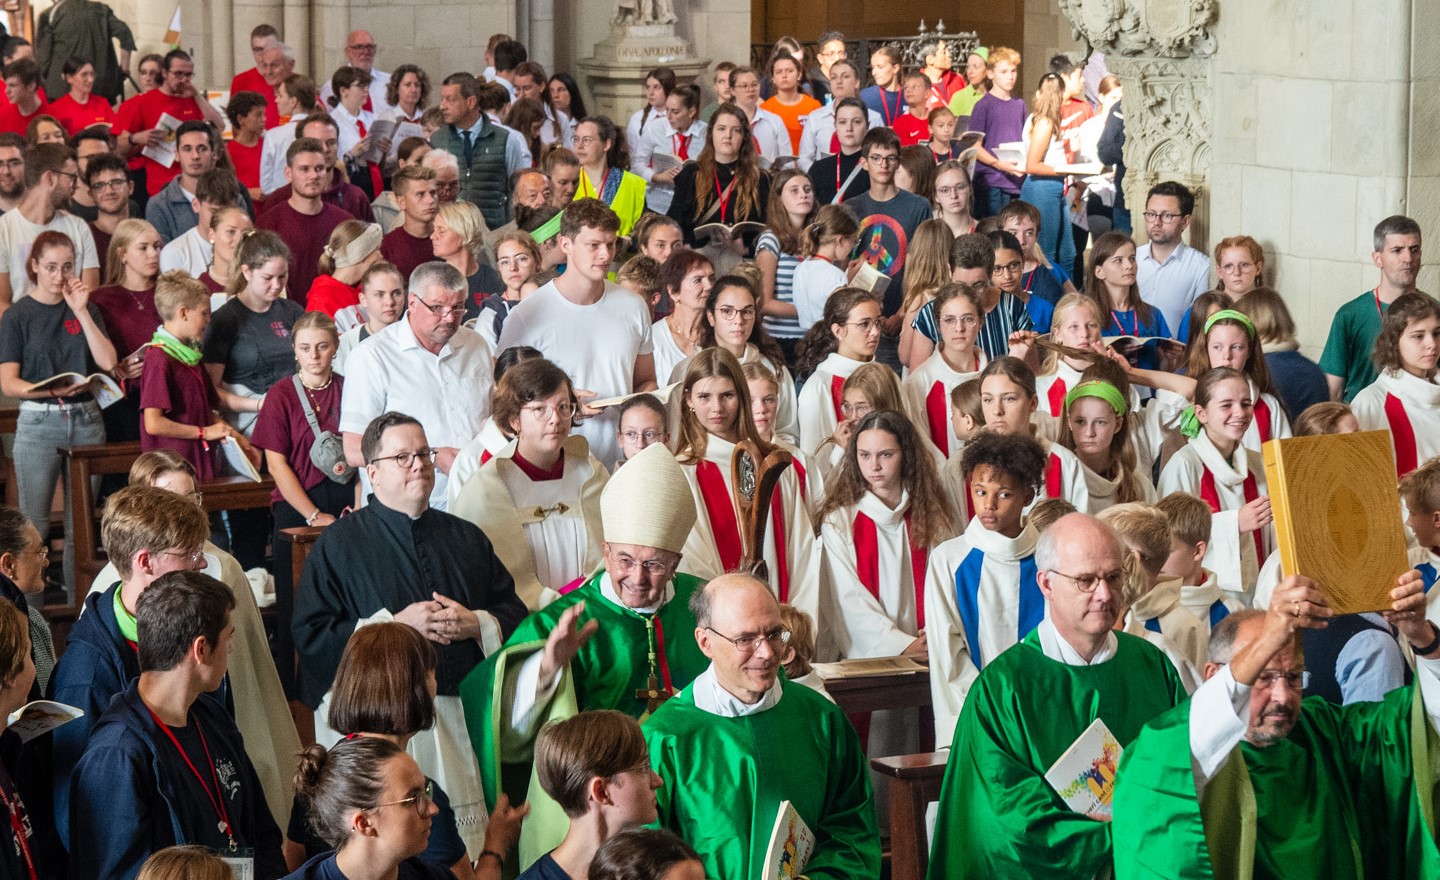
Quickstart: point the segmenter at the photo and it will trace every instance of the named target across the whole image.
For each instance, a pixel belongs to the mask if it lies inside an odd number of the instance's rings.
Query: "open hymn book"
[[[26,390],[27,392],[56,391],[70,387],[78,383],[89,385],[91,393],[101,408],[106,408],[124,397],[124,393],[119,384],[110,376],[100,372],[84,375],[72,372],[64,372],[32,384]]]
[[[815,847],[816,837],[789,801],[781,802],[758,880],[790,880],[802,876]]]
[[[37,700],[29,703],[14,712],[8,720],[8,729],[17,735],[23,744],[60,726],[83,716],[85,712],[77,707],[48,700]]]
[[[1091,724],[1046,772],[1045,778],[1071,809],[1088,817],[1101,821],[1111,821],[1114,788],[1117,771],[1123,749],[1103,721],[1097,717]]]

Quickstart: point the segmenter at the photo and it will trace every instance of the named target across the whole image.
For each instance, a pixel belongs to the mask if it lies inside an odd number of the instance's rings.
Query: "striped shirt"
[[[985,315],[978,339],[979,343],[987,358],[992,359],[1009,354],[1009,335],[1017,331],[1033,329],[1033,323],[1025,305],[1011,294],[1002,293],[997,306]],[[940,335],[935,315],[935,301],[931,300],[919,310],[912,322],[912,326],[930,340],[938,345],[940,341]]]
[[[783,253],[777,236],[771,231],[767,230],[757,239],[756,252],[767,251],[775,255],[778,259],[775,284],[775,298],[779,301],[788,304],[793,304],[793,277],[795,269],[801,261],[799,257]],[[798,338],[804,335],[807,328],[802,327],[796,317],[779,317],[764,315],[762,321],[762,326],[769,335],[776,338]]]

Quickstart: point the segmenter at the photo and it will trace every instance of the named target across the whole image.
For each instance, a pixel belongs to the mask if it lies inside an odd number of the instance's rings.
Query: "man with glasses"
[[[292,632],[299,660],[299,697],[308,707],[322,708],[349,637],[358,626],[377,621],[397,621],[409,625],[433,643],[437,657],[435,727],[418,735],[409,747],[424,771],[448,793],[471,858],[481,855],[486,812],[459,694],[461,681],[487,657],[497,651],[527,612],[514,590],[513,581],[484,533],[472,524],[432,506],[438,452],[419,421],[393,410],[380,415],[365,426],[361,449],[372,494],[366,506],[326,527],[309,556],[296,595]],[[325,712],[316,713],[317,740],[328,745],[339,738],[324,727]],[[430,309],[412,290],[410,314]],[[416,376],[408,391],[418,395],[417,383],[435,378]]]
[[[862,142],[860,164],[870,180],[868,191],[844,201],[860,221],[860,256],[890,282],[884,289],[882,312],[885,317],[880,344],[876,352],[876,360],[899,371],[898,341],[903,313],[904,271],[909,242],[922,222],[933,218],[932,207],[926,199],[899,189],[895,181],[900,159],[900,140],[891,128],[875,128],[867,131]]]
[[[189,54],[177,48],[166,54],[162,63],[162,81],[160,87],[127,100],[117,109],[117,118],[112,130],[119,138],[118,153],[129,156],[140,151],[145,174],[147,197],[154,195],[180,173],[178,161],[162,164],[141,151],[164,141],[167,132],[158,125],[166,114],[181,122],[200,119],[208,122],[218,131],[223,131],[227,123],[218,111],[194,84],[194,64]]]
[[[512,803],[528,801],[532,811],[522,830],[521,868],[558,845],[568,828],[565,815],[537,784],[526,792],[535,739],[544,723],[590,709],[614,709],[643,720],[692,681],[708,663],[695,642],[696,622],[689,604],[704,582],[677,571],[684,543],[697,518],[693,500],[681,468],[663,444],[651,445],[631,459],[607,483],[599,501],[605,539],[603,567],[573,590],[533,614],[520,625],[505,648],[465,682],[462,689],[475,748],[484,774],[487,800],[493,805],[500,791],[508,792]],[[524,768],[515,778],[495,776],[500,764]]]
[[[375,113],[377,117],[391,109],[386,99],[391,74],[373,67],[379,50],[376,41],[371,33],[365,30],[354,30],[347,35],[344,50],[345,64],[370,74],[371,79],[366,100],[361,108]],[[320,99],[328,104],[334,87],[328,79],[321,89]]]
[[[325,145],[314,137],[299,137],[287,148],[285,173],[289,192],[282,196],[280,191],[273,195],[256,222],[256,229],[275,231],[290,247],[292,255],[289,265],[288,297],[303,306],[318,269],[318,261],[335,227],[352,218],[352,214],[323,198],[334,173],[333,160],[327,161]]]
[[[1143,216],[1149,241],[1136,250],[1136,280],[1143,300],[1164,314],[1168,327],[1178,328],[1196,297],[1210,288],[1210,261],[1205,254],[1183,242],[1180,235],[1189,227],[1195,197],[1185,185],[1172,181],[1164,181],[1153,186],[1148,193]]]
[[[1440,631],[1426,619],[1423,577],[1413,569],[1399,577],[1384,617],[1415,648],[1415,684],[1394,689],[1383,700],[1340,706],[1326,699],[1303,699],[1312,637],[1340,623],[1319,587],[1304,577],[1289,577],[1277,587],[1267,611],[1239,611],[1222,620],[1210,638],[1204,683],[1188,703],[1152,721],[1128,747],[1115,790],[1113,832],[1116,877],[1268,876],[1345,878],[1426,876],[1436,864],[1430,817],[1435,791],[1435,733],[1440,723]]]
[[[402,411],[416,419],[423,428],[435,454],[433,471],[427,479],[432,487],[429,504],[439,510],[446,510],[448,476],[459,449],[478,435],[489,415],[493,378],[493,356],[489,345],[477,331],[463,326],[469,283],[457,269],[439,260],[421,264],[409,277],[406,316],[373,335],[347,358],[340,425],[347,458],[356,468],[369,463],[363,452],[362,436],[373,419],[389,411]]]
[[[106,502],[101,527],[102,544],[119,578],[86,598],[83,612],[67,636],[66,649],[56,665],[49,695],[51,699],[82,709],[86,713],[53,733],[55,822],[63,843],[70,846],[69,825],[70,776],[100,715],[114,696],[124,691],[140,675],[135,614],[139,598],[157,578],[170,571],[204,569],[207,564],[202,550],[210,532],[207,516],[192,500],[158,488],[129,487],[112,494]]]
[[[151,853],[176,844],[194,844],[213,851],[229,863],[235,877],[274,878],[286,873],[282,834],[265,801],[262,786],[229,709],[220,700],[200,698],[224,687],[234,632],[231,616],[236,601],[227,586],[198,571],[175,571],[156,580],[137,601],[135,649],[141,674],[101,714],[74,774],[71,814],[76,831],[69,847],[71,870],[82,877],[135,878]]]
[[[1142,638],[1115,631],[1124,589],[1126,550],[1111,528],[1091,516],[1076,513],[1061,518],[1041,534],[1034,550],[1037,582],[1045,602],[1044,619],[1018,643],[987,663],[970,689],[954,734],[940,797],[929,870],[930,878],[1009,876],[1022,864],[1028,876],[1091,878],[1103,875],[1111,863],[1110,826],[1070,808],[1045,774],[1098,719],[1122,747],[1128,746],[1146,723],[1186,698],[1183,685],[1165,654]]]
[[[24,177],[26,145],[23,136],[7,132],[0,134],[0,214],[7,213],[17,208],[25,191]]]
[[[860,739],[842,710],[815,691],[781,678],[779,671],[791,633],[783,627],[780,606],[766,583],[747,574],[727,574],[713,580],[690,600],[696,621],[695,640],[711,664],[686,688],[660,708],[644,727],[653,765],[665,784],[656,794],[660,823],[690,842],[702,856],[708,877],[764,877],[767,845],[782,803],[787,800],[816,837],[815,848],[799,873],[814,880],[840,880],[880,876],[881,849],[872,790]]]
[[[33,287],[25,268],[32,244],[42,232],[50,230],[61,232],[70,238],[76,249],[76,265],[81,280],[92,289],[99,286],[99,261],[93,237],[87,224],[67,210],[78,181],[78,167],[73,150],[62,144],[38,144],[26,156],[25,179],[26,191],[18,206],[0,217],[0,311],[27,294]]]

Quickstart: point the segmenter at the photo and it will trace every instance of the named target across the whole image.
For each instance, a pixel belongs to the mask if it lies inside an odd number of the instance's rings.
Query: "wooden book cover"
[[[1316,581],[1337,614],[1383,611],[1391,606],[1389,595],[1400,575],[1409,568],[1392,445],[1388,431],[1367,432],[1282,439],[1265,443],[1262,449],[1283,573],[1303,575]]]

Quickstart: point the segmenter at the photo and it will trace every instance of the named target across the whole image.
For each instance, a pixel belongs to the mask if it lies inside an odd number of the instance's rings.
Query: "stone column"
[[[689,41],[676,35],[673,10],[662,21],[645,17],[652,0],[621,0],[621,13],[628,16],[627,8],[636,9],[635,18],[612,23],[611,35],[596,45],[594,55],[579,62],[576,67],[584,74],[587,91],[587,106],[593,113],[606,115],[623,128],[632,112],[644,105],[644,79],[647,72],[658,66],[670,66],[682,83],[694,78],[708,66],[708,59],[694,57]]]

